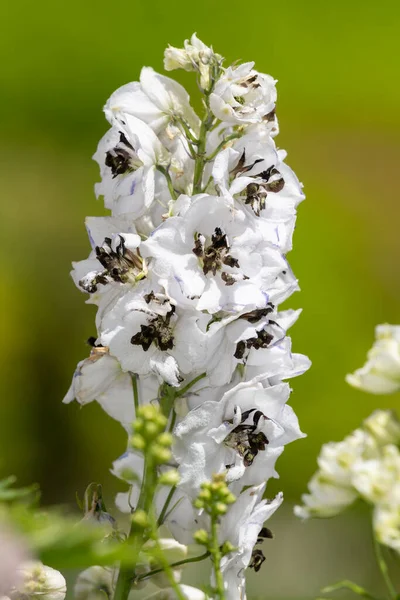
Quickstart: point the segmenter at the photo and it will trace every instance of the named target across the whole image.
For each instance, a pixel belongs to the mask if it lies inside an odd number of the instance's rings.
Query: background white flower
[[[352,374],[347,375],[346,380],[352,386],[367,392],[375,394],[389,394],[400,390],[400,326],[385,324],[376,326],[375,332],[376,340],[367,355],[368,359],[366,363],[362,368],[358,369]]]

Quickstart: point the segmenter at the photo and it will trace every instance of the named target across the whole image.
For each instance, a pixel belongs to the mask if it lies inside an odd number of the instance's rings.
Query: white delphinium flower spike
[[[375,394],[388,394],[396,392],[400,390],[400,325],[395,325],[383,324],[376,327],[375,334],[376,340],[367,355],[368,359],[366,363],[362,368],[358,369],[352,374],[347,375],[346,380],[352,386],[367,392]]]
[[[103,110],[111,127],[100,142],[94,157],[100,167],[101,180],[95,188],[112,215],[86,219],[91,249],[88,259],[75,263],[72,275],[78,288],[89,295],[88,302],[97,306],[95,337],[90,338],[91,356],[80,362],[65,401],[97,402],[130,433],[127,452],[113,463],[112,473],[130,487],[115,498],[118,509],[131,515],[130,543],[140,536],[145,545],[154,518],[170,530],[175,548],[192,543],[193,534],[205,528],[216,576],[215,594],[222,594],[221,567],[228,600],[245,599],[244,572],[249,565],[257,571],[265,557],[253,547],[268,535],[262,524],[282,502],[281,494],[271,502],[261,500],[267,479],[278,476],[274,464],[287,443],[303,437],[294,411],[287,404],[291,389],[283,380],[301,374],[311,365],[306,357],[292,353],[288,332],[301,310],[280,310],[280,305],[300,288],[286,258],[292,246],[297,207],[304,197],[301,184],[285,162],[286,152],[277,149],[272,138],[277,134],[275,79],[255,70],[253,62],[223,67],[223,58],[194,35],[180,48],[169,46],[164,55],[166,70],[182,69],[196,73],[204,112],[200,119],[192,109],[187,92],[179,83],[144,66],[139,81],[124,85],[111,95]],[[220,473],[230,502],[219,504],[214,497],[216,510],[191,504],[203,483],[203,490]],[[320,467],[336,485],[357,494],[340,471],[346,451],[322,455]],[[153,598],[204,600],[203,592],[179,583],[154,593]],[[135,574],[122,564],[115,581],[116,597],[125,600]],[[379,448],[380,422],[370,422],[372,446]],[[138,549],[138,567],[151,568],[144,548]],[[81,582],[88,578],[104,577],[105,570],[81,575]],[[226,511],[236,494],[238,499],[232,510]],[[220,550],[223,563],[217,558],[219,542],[225,546]],[[142,510],[153,505],[153,513]]]

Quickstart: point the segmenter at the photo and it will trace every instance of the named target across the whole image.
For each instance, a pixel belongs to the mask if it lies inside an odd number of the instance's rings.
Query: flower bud
[[[143,436],[138,434],[134,434],[130,439],[130,444],[134,449],[139,450],[143,450],[146,446],[146,442]]]
[[[225,541],[222,546],[221,549],[222,554],[225,555],[230,553],[234,551],[235,550],[235,546],[230,542],[229,541]]]
[[[207,546],[209,542],[209,534],[203,529],[199,529],[194,533],[193,537],[196,543]]]
[[[158,444],[155,444],[151,446],[149,450],[152,456],[156,463],[160,465],[168,463],[171,459],[172,454],[170,450]]]
[[[161,485],[175,486],[179,483],[180,479],[179,472],[175,469],[171,469],[161,474],[159,478],[158,483]]]
[[[164,432],[159,435],[157,439],[157,443],[161,445],[170,448],[173,442],[173,438],[171,434],[167,432]]]
[[[147,528],[149,524],[149,521],[147,513],[143,510],[139,509],[134,512],[131,517],[132,528],[139,530],[143,530]]]
[[[215,512],[220,515],[224,515],[227,511],[227,506],[225,503],[221,502],[217,502],[214,506]]]
[[[99,566],[93,566],[80,573],[76,581],[74,589],[74,596],[75,600],[104,600],[105,596],[111,598],[113,591],[112,581],[113,579],[113,571],[112,569]]]

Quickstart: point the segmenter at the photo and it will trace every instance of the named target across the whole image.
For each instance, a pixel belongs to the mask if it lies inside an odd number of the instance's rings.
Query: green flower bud
[[[235,549],[235,548],[229,541],[225,541],[222,546],[221,549],[222,554],[225,555],[230,553],[234,551]]]
[[[157,439],[157,443],[168,448],[172,446],[173,441],[173,437],[170,433],[166,432],[164,432],[159,435]]]
[[[178,472],[175,468],[165,472],[160,475],[158,482],[160,485],[164,485],[175,486],[179,483],[180,477]]]
[[[145,423],[143,432],[143,436],[147,438],[150,441],[156,438],[159,433],[159,427],[156,422],[150,421]]]
[[[149,451],[156,463],[160,465],[168,463],[171,459],[172,454],[170,450],[157,444],[153,444],[149,449]]]
[[[207,546],[209,543],[209,534],[204,529],[200,529],[195,532],[193,536],[195,542],[201,545]]]
[[[139,530],[143,530],[148,527],[149,523],[149,521],[147,513],[143,510],[139,509],[134,512],[131,517],[132,528],[135,529]]]
[[[134,434],[130,439],[130,445],[134,448],[138,450],[144,450],[146,446],[146,442],[143,436],[138,434]]]
[[[227,511],[227,506],[225,503],[221,502],[216,502],[214,505],[214,509],[216,513],[220,515],[224,515]]]

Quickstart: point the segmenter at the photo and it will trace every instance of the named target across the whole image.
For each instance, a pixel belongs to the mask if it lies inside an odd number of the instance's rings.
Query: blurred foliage
[[[308,437],[287,448],[279,463],[280,481],[270,483],[271,494],[282,488],[288,500],[296,501],[313,471],[320,445],[329,439],[341,439],[376,407],[399,407],[399,396],[373,397],[351,389],[344,381],[344,375],[362,364],[373,339],[373,327],[380,322],[400,322],[398,269],[400,242],[398,227],[400,213],[396,185],[400,155],[400,83],[398,77],[400,6],[397,0],[353,2],[338,0],[334,2],[283,0],[277,3],[204,0],[196,5],[178,0],[114,4],[101,0],[71,1],[59,4],[22,0],[2,4],[0,99],[1,213],[3,270],[0,285],[2,304],[2,399],[0,413],[1,476],[14,471],[23,485],[39,481],[45,503],[74,504],[75,493],[93,479],[103,482],[107,504],[121,484],[108,473],[112,460],[124,451],[124,436],[121,427],[107,418],[95,404],[83,408],[60,404],[77,362],[88,354],[84,342],[94,331],[94,314],[68,276],[71,260],[86,258],[89,248],[83,223],[85,216],[104,214],[101,201],[94,200],[93,185],[98,179],[97,166],[89,159],[107,127],[101,108],[110,93],[121,84],[137,79],[142,64],[161,70],[163,50],[168,42],[177,46],[194,31],[230,61],[239,58],[256,61],[257,68],[278,78],[278,112],[282,132],[276,140],[279,146],[289,149],[289,162],[304,183],[308,199],[300,208],[292,255],[288,256],[303,290],[289,301],[291,306],[305,309],[293,332],[293,350],[308,354],[314,362],[310,372],[293,382],[292,404]],[[186,72],[177,75],[195,97],[194,78]]]

